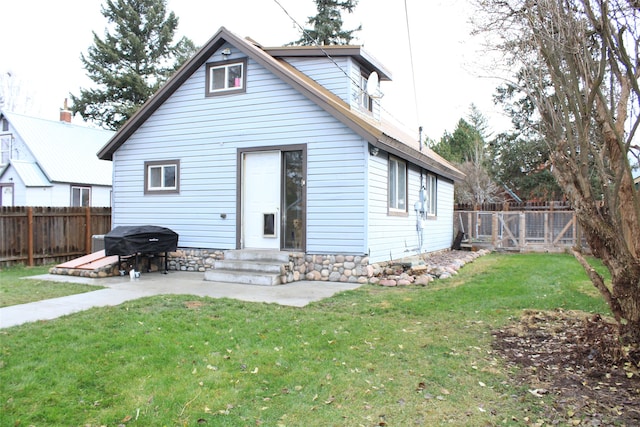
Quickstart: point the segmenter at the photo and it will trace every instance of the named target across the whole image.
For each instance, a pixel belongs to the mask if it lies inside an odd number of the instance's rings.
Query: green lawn
[[[195,425],[228,426],[375,426],[445,425],[468,426],[535,424],[542,400],[511,384],[512,373],[491,350],[491,331],[518,318],[523,309],[570,309],[609,314],[607,309],[572,256],[555,254],[499,255],[487,255],[464,267],[459,275],[424,288],[389,288],[366,286],[302,308],[185,296],[162,296],[143,299],[115,307],[94,309],[55,320],[0,330],[0,426],[188,426]]]
[[[97,290],[102,288],[97,286],[69,283],[48,281],[35,279],[22,279],[26,276],[35,276],[48,273],[50,265],[46,266],[30,267],[18,266],[6,268],[0,270],[0,307],[3,307],[54,298]]]

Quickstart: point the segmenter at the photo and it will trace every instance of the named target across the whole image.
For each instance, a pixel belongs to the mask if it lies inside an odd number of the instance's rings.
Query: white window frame
[[[232,93],[245,92],[247,62],[245,58],[241,60],[228,61],[206,64],[206,95],[209,96],[224,95]],[[241,73],[239,80],[239,86],[229,86],[229,76],[230,68],[234,67],[240,65]],[[213,75],[214,71],[219,70],[224,69],[224,87],[220,88],[214,88],[212,85],[214,80]]]
[[[8,164],[11,159],[13,136],[9,134],[7,135],[0,135],[0,164]]]
[[[425,187],[427,195],[426,206],[427,209],[426,212],[428,216],[437,216],[437,176],[433,174],[426,174],[425,179]]]
[[[372,97],[368,93],[367,89],[368,83],[368,78],[362,75],[361,74],[360,81],[360,95],[358,98],[358,103],[361,108],[369,113],[373,113],[373,105],[374,101]]]
[[[392,156],[389,156],[388,167],[388,205],[389,213],[404,214],[408,214],[408,205],[407,201],[408,197],[408,169],[407,162]]]
[[[71,207],[84,207],[91,206],[91,187],[81,186],[71,186]],[[79,192],[79,204],[76,203],[76,191]],[[84,196],[86,193],[86,204],[84,203],[85,199]]]
[[[180,168],[180,164],[179,160],[167,160],[165,161],[151,161],[145,162],[145,186],[144,190],[145,194],[172,193],[179,193]],[[160,171],[160,186],[152,186],[152,172],[159,169]],[[173,185],[166,185],[167,169],[174,168],[174,180]]]

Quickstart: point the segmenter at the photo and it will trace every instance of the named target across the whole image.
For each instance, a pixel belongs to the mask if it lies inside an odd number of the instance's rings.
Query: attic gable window
[[[373,98],[369,95],[367,91],[368,79],[363,75],[361,75],[360,82],[360,88],[358,102],[361,108],[369,112],[373,112]]]
[[[209,63],[206,66],[206,89],[205,94],[207,97],[232,94],[238,93],[242,93],[246,91],[246,68],[247,62],[244,58],[243,60],[238,60]]]
[[[145,194],[156,194],[179,193],[179,160],[168,160],[166,161],[153,161],[145,162]]]

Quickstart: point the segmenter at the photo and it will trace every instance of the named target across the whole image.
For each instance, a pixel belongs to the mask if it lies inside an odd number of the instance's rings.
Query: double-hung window
[[[359,92],[359,97],[358,102],[361,108],[369,112],[373,112],[373,98],[369,95],[367,85],[368,87],[368,80],[365,76],[361,76],[360,81],[360,86],[361,90]]]
[[[8,163],[11,159],[11,155],[12,135],[4,135],[0,137],[0,164],[4,165]]]
[[[145,194],[156,193],[179,193],[179,168],[180,164],[179,160],[169,160],[163,161],[145,162]]]
[[[234,93],[245,92],[246,80],[246,70],[247,60],[236,60],[234,61],[229,61],[210,63],[206,65],[206,96],[210,96],[225,95]]]
[[[390,156],[389,161],[388,188],[388,194],[389,198],[388,203],[390,213],[407,213],[407,167],[406,162]]]
[[[71,206],[76,207],[85,207],[90,206],[90,199],[91,191],[90,187],[71,186]]]
[[[431,174],[427,174],[426,177],[425,187],[427,195],[426,206],[426,211],[428,216],[437,216],[437,179],[435,175]]]

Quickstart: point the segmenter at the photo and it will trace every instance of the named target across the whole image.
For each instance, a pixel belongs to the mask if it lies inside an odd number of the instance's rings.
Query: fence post
[[[520,252],[524,251],[524,249],[526,242],[526,218],[525,213],[521,211],[519,215],[520,217],[519,236],[519,240]]]
[[[582,247],[582,235],[580,225],[577,220],[577,216],[574,210],[573,215],[573,223],[574,247],[579,248],[581,251]]]
[[[88,205],[85,209],[85,250],[86,254],[91,254],[91,213],[90,208]]]
[[[495,249],[497,247],[498,231],[498,213],[493,211],[492,216],[492,245]]]
[[[33,207],[27,207],[27,231],[28,229],[27,238],[28,264],[30,267],[34,266],[34,251],[33,228]]]
[[[553,241],[549,225],[550,221],[549,214],[548,212],[545,212],[543,216],[544,222],[543,227],[544,225],[544,242],[543,240],[544,245],[548,245],[549,243]],[[552,211],[551,214],[553,214]]]

